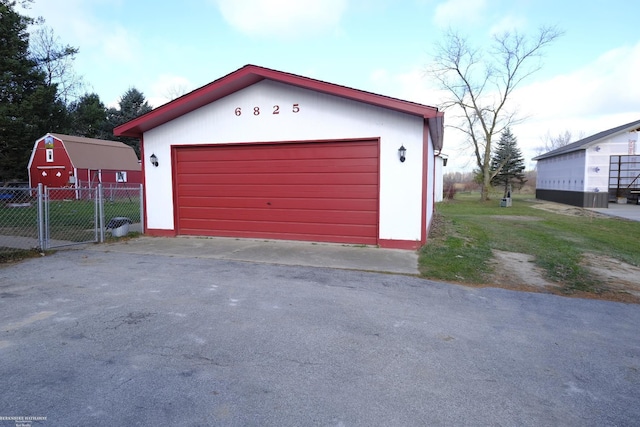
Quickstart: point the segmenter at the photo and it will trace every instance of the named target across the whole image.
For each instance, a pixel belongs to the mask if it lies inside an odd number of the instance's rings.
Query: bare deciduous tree
[[[45,26],[41,26],[30,36],[30,55],[37,65],[46,74],[46,81],[48,85],[56,84],[59,98],[67,105],[72,101],[79,97],[84,85],[81,78],[75,72],[73,68],[73,62],[79,49],[68,45],[62,45],[60,41],[59,37],[55,36],[53,29]]]
[[[529,37],[516,32],[507,32],[494,36],[489,49],[481,50],[472,46],[469,40],[453,30],[449,30],[445,35],[442,43],[436,46],[436,52],[433,64],[428,70],[428,74],[435,79],[448,95],[448,99],[441,107],[449,111],[453,118],[448,126],[456,129],[465,134],[474,150],[476,162],[482,178],[481,200],[488,200],[491,180],[494,174],[491,169],[491,154],[493,137],[522,120],[517,115],[517,111],[508,107],[508,103],[516,87],[523,81],[541,68],[540,57],[543,49],[561,35],[561,31],[554,27],[542,27],[534,37]]]
[[[549,130],[542,138],[543,145],[535,149],[537,156],[557,149],[584,138],[584,132],[579,132],[575,139],[572,132],[568,130],[563,131],[554,136]]]
[[[175,83],[165,89],[164,96],[171,101],[180,97],[184,95],[189,92],[188,87],[186,84]]]

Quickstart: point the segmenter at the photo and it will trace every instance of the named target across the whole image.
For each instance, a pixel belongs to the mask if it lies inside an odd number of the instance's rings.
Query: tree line
[[[139,157],[139,140],[132,138],[113,137],[113,128],[152,110],[142,93],[133,87],[126,90],[115,108],[107,108],[96,93],[83,92],[82,80],[73,73],[72,63],[79,49],[59,42],[52,30],[45,27],[42,18],[36,19],[20,14],[16,9],[16,0],[0,0],[0,182],[26,179],[28,161],[35,141],[48,132],[93,138],[120,141],[133,147]],[[29,26],[36,29],[30,33]]]

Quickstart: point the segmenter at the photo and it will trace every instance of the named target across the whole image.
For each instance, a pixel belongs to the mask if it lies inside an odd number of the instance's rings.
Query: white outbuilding
[[[391,248],[416,249],[425,244],[434,210],[436,184],[441,178],[441,168],[436,167],[443,141],[443,113],[436,108],[262,67],[248,65],[116,128],[114,135],[140,138],[144,180],[145,234],[162,236],[191,235],[312,241],[373,245]]]
[[[608,207],[609,202],[627,203],[629,201],[637,202],[640,191],[640,154],[637,141],[640,130],[640,119],[596,134],[534,158],[537,163],[536,198],[582,207]]]

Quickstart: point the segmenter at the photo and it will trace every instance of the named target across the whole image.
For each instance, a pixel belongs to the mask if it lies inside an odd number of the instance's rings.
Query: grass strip
[[[576,208],[579,215],[565,215],[534,208],[538,203],[523,196],[516,196],[512,208],[500,207],[499,200],[480,202],[478,195],[458,195],[456,200],[444,202],[437,205],[437,211],[427,245],[420,250],[419,265],[422,276],[427,278],[471,284],[487,284],[493,272],[492,261],[492,250],[522,253],[533,256],[535,264],[545,271],[546,279],[561,286],[564,292],[571,293],[578,291],[597,293],[607,290],[581,264],[583,254],[588,252],[608,256],[635,266],[640,266],[640,253],[637,249],[637,240],[640,235],[640,223],[616,218],[600,218],[586,210]]]

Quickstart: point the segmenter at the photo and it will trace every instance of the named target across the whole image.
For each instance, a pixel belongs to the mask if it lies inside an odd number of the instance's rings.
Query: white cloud
[[[388,70],[384,69],[377,69],[372,72],[370,76],[370,80],[375,84],[383,83],[388,82],[389,78],[389,74]]]
[[[434,18],[434,23],[440,27],[444,27],[456,25],[477,23],[480,20],[487,5],[485,0],[448,0],[436,6]]]
[[[161,75],[151,84],[150,89],[151,93],[147,98],[149,104],[155,108],[187,93],[193,90],[193,85],[186,77],[165,74]]]
[[[525,27],[527,22],[525,18],[509,15],[504,17],[499,22],[495,24],[490,28],[489,33],[493,35],[496,34],[501,34],[505,32],[509,32],[515,30],[521,30]]]
[[[535,155],[535,149],[542,145],[542,138],[548,132],[554,136],[569,130],[576,139],[584,137],[636,120],[640,119],[640,88],[637,84],[636,70],[640,67],[640,42],[633,46],[626,46],[609,51],[591,63],[568,74],[560,75],[548,80],[533,83],[523,87],[514,93],[513,101],[520,106],[520,112],[529,119],[514,128],[519,144],[528,158]]]
[[[636,120],[640,119],[640,87],[637,83],[636,70],[640,69],[640,42],[632,46],[626,46],[611,50],[585,66],[569,73],[523,86],[513,93],[509,106],[518,108],[520,117],[526,120],[512,128],[530,169],[535,167],[535,162],[531,162],[531,158],[538,154],[535,149],[543,145],[543,138],[546,133],[557,135],[567,130],[577,139],[584,137]],[[383,69],[375,70],[370,77],[372,91],[424,104],[436,106],[447,98],[447,93],[434,86],[422,67],[416,66],[401,73],[392,73]],[[470,170],[474,167],[472,153],[464,137],[450,128],[445,129],[444,152],[450,155],[448,171]],[[452,124],[454,120],[454,111],[446,111],[444,124]]]
[[[144,51],[137,34],[128,29],[124,25],[105,18],[98,13],[102,6],[112,9],[120,9],[124,7],[124,0],[49,0],[34,2],[24,13],[32,17],[43,16],[46,20],[45,25],[52,28],[62,44],[80,48],[74,64],[74,70],[85,79],[87,85],[86,90],[97,91],[105,104],[110,106],[117,105],[120,96],[128,87],[138,84],[133,78],[137,71],[144,70],[145,64],[143,57]]]
[[[253,36],[270,36],[298,38],[328,30],[336,30],[347,6],[347,0],[216,0],[224,19],[237,30],[245,34]]]
[[[68,44],[75,47],[79,47],[81,54],[88,51],[96,58],[106,58],[112,61],[132,61],[136,59],[139,43],[136,37],[120,25],[104,21],[92,12],[93,6],[108,3],[110,7],[122,7],[122,0],[70,0],[66,0],[62,3],[53,1],[36,2],[23,12],[31,17],[41,16],[45,17],[45,25],[54,29],[55,35],[59,37],[62,44]]]
[[[105,34],[101,42],[103,54],[110,60],[118,62],[135,62],[138,57],[136,53],[138,44],[137,39],[130,34],[127,30],[121,27],[116,27],[111,33]]]
[[[370,87],[364,89],[372,92],[405,100],[432,106],[436,106],[441,103],[443,94],[436,88],[429,84],[430,82],[426,75],[424,67],[417,65],[398,73],[393,73],[386,69],[381,68],[371,71],[369,79],[370,83]]]
[[[588,65],[569,74],[557,76],[552,79],[542,82],[538,82],[523,88],[515,94],[522,105],[530,112],[542,117],[553,117],[571,115],[575,116],[592,117],[622,112],[634,109],[640,114],[640,87],[637,83],[637,71],[640,67],[640,42],[634,46],[623,47],[609,51]]]
[[[91,11],[93,6],[101,3],[105,3],[105,0],[65,0],[64,2],[54,1],[38,1],[28,5],[28,9],[22,9],[21,12],[32,17],[36,17],[40,16],[45,18],[45,25],[54,29],[54,33],[62,39],[63,44],[71,44],[72,46],[99,45],[108,27],[97,17],[92,15]],[[115,1],[110,4],[110,7],[117,7],[120,1]]]

